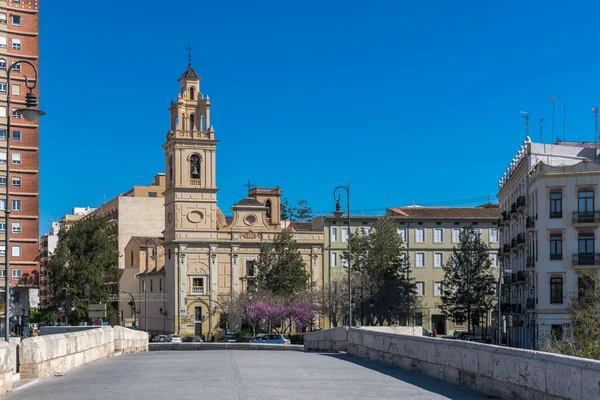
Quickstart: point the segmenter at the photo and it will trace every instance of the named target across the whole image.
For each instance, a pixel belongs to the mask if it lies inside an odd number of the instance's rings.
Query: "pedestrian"
[[[432,337],[437,337],[437,330],[434,328],[432,335]]]

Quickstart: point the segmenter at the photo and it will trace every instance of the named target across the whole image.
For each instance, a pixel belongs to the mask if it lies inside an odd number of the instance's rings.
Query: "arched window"
[[[190,100],[194,100],[195,94],[195,89],[192,85],[192,88],[191,86],[189,90],[190,96]]]
[[[189,118],[190,131],[192,131],[194,130],[194,126],[196,125],[194,125],[195,119],[194,114],[191,114]]]
[[[267,218],[271,218],[272,212],[272,204],[270,200],[269,199],[265,202],[265,206],[267,209],[266,214]]]
[[[173,161],[172,157],[173,156],[169,157],[169,163],[168,167],[169,181],[171,185],[173,181]]]
[[[200,177],[200,156],[196,154],[193,154],[190,158],[190,177],[194,179],[199,179]]]
[[[0,58],[0,68],[1,70],[5,70],[7,66],[7,62],[6,59],[2,58]]]

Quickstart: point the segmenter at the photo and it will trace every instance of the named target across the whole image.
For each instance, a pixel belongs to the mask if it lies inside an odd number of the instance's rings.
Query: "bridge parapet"
[[[485,394],[505,398],[529,400],[542,398],[547,399],[568,399],[579,400],[600,398],[600,361],[591,360],[540,352],[455,340],[451,340],[368,331],[358,328],[353,328],[346,332],[344,327],[310,333],[305,336],[305,351],[337,351],[344,350],[351,354],[418,372],[470,388]]]
[[[142,351],[148,351],[148,335],[144,332],[135,331],[121,327],[98,327],[97,329],[75,332],[49,335],[27,338],[22,341],[19,348],[19,362],[21,378],[44,378],[65,372],[69,370],[94,361],[114,356],[115,351],[126,353]]]

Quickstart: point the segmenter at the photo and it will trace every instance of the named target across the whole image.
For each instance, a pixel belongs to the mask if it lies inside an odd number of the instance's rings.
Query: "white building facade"
[[[582,270],[597,270],[600,266],[600,255],[594,251],[599,246],[597,230],[600,220],[596,198],[600,179],[600,158],[593,143],[537,144],[526,140],[499,183],[500,224],[500,259],[502,274],[501,307],[501,322],[503,326],[503,342],[515,347],[536,349],[551,336],[564,337],[571,322],[567,314],[569,303],[588,282],[582,278]]]

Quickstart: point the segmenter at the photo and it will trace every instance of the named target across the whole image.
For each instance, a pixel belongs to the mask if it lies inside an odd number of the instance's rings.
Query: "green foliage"
[[[262,246],[258,261],[258,269],[256,285],[259,290],[282,296],[293,296],[308,289],[309,274],[307,272],[297,243],[293,238],[292,233],[288,231],[283,231],[275,236],[273,243],[267,243]]]
[[[280,206],[280,218],[282,221],[286,221],[291,220],[292,216],[292,209],[289,204],[289,201],[287,197],[286,197],[282,199]]]
[[[305,222],[311,220],[313,216],[312,209],[308,204],[308,200],[299,200],[297,203],[297,207],[293,208],[293,220],[303,221]]]
[[[391,216],[384,216],[378,219],[370,231],[362,230],[351,235],[352,254],[350,258],[353,274],[358,277],[359,284],[354,283],[353,296],[355,304],[359,304],[360,308],[354,311],[354,316],[359,317],[363,314],[363,323],[372,324],[382,324],[407,323],[421,306],[420,299],[417,294],[416,285],[410,277],[410,267],[402,240]]]
[[[31,308],[29,314],[29,322],[44,326],[49,325],[53,325],[54,319],[51,313],[44,309],[35,308]]]
[[[579,281],[583,284],[578,294],[573,296],[569,305],[569,310],[567,314],[572,322],[565,338],[551,337],[546,339],[541,347],[542,351],[557,353],[578,357],[600,360],[600,292],[597,290],[600,285],[600,279],[596,271],[581,271]]]
[[[473,323],[484,317],[494,304],[496,296],[495,292],[497,280],[491,266],[489,247],[483,242],[472,227],[463,229],[459,246],[454,248],[453,253],[447,263],[443,266],[444,274],[441,302],[438,307],[453,320],[459,322],[466,321],[469,332]]]
[[[51,289],[51,309],[57,312],[60,307],[67,312],[69,323],[76,324],[82,321],[88,321],[87,308],[89,303],[107,303],[109,298],[109,287],[105,283],[115,281],[118,260],[114,242],[108,237],[107,228],[108,222],[106,218],[92,218],[75,224],[69,231],[60,231],[58,246],[48,265],[49,282]],[[64,316],[64,312],[57,313]]]

